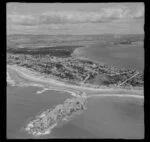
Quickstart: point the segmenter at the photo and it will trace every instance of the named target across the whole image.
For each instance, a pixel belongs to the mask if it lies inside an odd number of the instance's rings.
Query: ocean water
[[[128,45],[123,45],[119,47],[120,46],[104,46],[100,44],[95,44],[90,46],[85,48],[86,47],[76,49],[75,53],[80,56],[86,57],[96,61],[105,63],[113,65],[117,67],[118,68],[132,68],[138,70],[143,70],[144,68],[144,47],[132,47]]]
[[[28,124],[29,120],[34,119],[36,115],[41,113],[47,109],[49,109],[56,105],[63,103],[67,98],[71,98],[72,97],[69,93],[56,91],[50,90],[46,91],[41,94],[36,94],[37,91],[41,90],[41,88],[35,87],[20,87],[12,86],[8,85],[7,88],[7,138],[9,139],[14,138],[12,139],[19,138],[24,139],[28,138],[32,138],[32,136],[27,134],[24,130],[24,127]]]
[[[144,117],[143,100],[133,98],[116,97],[96,97],[90,98],[87,105],[87,109],[81,114],[76,116],[70,121],[57,127],[52,130],[51,134],[39,137],[37,139],[58,138],[135,138],[139,139],[144,137]],[[41,113],[47,109],[51,108],[55,105],[62,104],[67,98],[71,98],[72,96],[66,92],[62,92],[49,90],[37,95],[35,91],[41,90],[37,87],[13,87],[8,85],[7,90],[7,139],[22,139],[35,138],[22,129],[28,124],[29,120],[34,119],[36,115]]]
[[[114,97],[99,97],[91,98],[89,101],[88,105],[88,109],[79,116],[78,116],[73,120],[71,121],[59,128],[54,129],[53,134],[55,137],[60,138],[111,138],[138,139],[143,139],[144,137],[144,117],[143,100],[141,100],[134,98],[124,98],[116,97],[112,96]]]

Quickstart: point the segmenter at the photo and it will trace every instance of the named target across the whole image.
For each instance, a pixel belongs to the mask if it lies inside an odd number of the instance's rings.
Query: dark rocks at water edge
[[[86,105],[87,101],[86,97],[78,97],[76,98],[68,99],[62,104],[57,105],[54,109],[49,109],[44,112],[41,114],[37,116],[35,120],[29,122],[29,123],[25,129],[28,133],[36,136],[41,135],[45,135],[50,133],[52,129],[58,125],[58,123],[70,121],[69,120],[76,115],[81,113],[86,109]]]

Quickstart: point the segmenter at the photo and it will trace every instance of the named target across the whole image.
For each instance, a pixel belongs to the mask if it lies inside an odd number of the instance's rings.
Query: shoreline
[[[90,88],[79,86],[65,84],[64,82],[60,82],[60,81],[49,78],[47,79],[42,76],[37,75],[37,73],[26,69],[26,68],[16,66],[12,66],[8,65],[8,69],[9,68],[16,71],[18,73],[25,78],[34,81],[39,82],[38,85],[36,85],[34,82],[34,86],[37,86],[42,87],[42,89],[35,94],[39,94],[45,92],[43,91],[50,90],[57,90],[67,92],[73,96],[75,97],[79,96],[78,97],[82,94],[84,95],[82,96],[92,96],[90,97],[99,96],[126,96],[131,97],[129,96],[140,98],[144,98],[143,93],[143,89],[139,90],[131,90],[116,88],[117,89],[112,88],[108,88],[104,89],[100,88],[93,89],[95,88]],[[119,94],[116,93],[121,93],[118,91],[122,91],[126,94],[123,95]],[[40,85],[40,83],[45,83],[48,85]],[[32,86],[32,84],[27,84],[30,86]],[[94,95],[88,95],[90,94],[96,94]],[[137,95],[133,95],[133,93],[135,94]],[[45,86],[49,85],[48,86],[48,87]],[[131,94],[131,95],[128,94],[132,93]],[[105,93],[107,94],[104,94]]]
[[[51,90],[55,90],[59,91],[68,92],[73,98],[68,99],[62,104],[57,105],[54,109],[48,109],[49,111],[48,110],[49,113],[47,115],[47,110],[43,112],[36,116],[34,120],[29,122],[25,128],[24,131],[28,132],[28,134],[33,135],[31,136],[37,137],[50,134],[53,129],[58,125],[57,123],[57,119],[55,121],[53,122],[56,122],[49,127],[48,126],[52,123],[48,120],[53,117],[53,113],[57,107],[64,105],[67,103],[67,100],[70,100],[70,103],[68,103],[68,108],[73,106],[69,104],[75,99],[79,99],[83,100],[88,101],[88,99],[98,97],[130,97],[142,100],[144,99],[144,96],[140,94],[138,96],[136,91],[140,92],[138,91],[140,90],[134,90],[135,91],[135,95],[132,94],[133,92],[130,94],[130,91],[134,91],[132,90],[122,89],[98,89],[88,88],[80,86],[68,85],[63,82],[58,81],[50,78],[51,79],[46,79],[44,80],[43,76],[41,76],[36,72],[34,72],[22,67],[12,66],[8,66],[8,68],[9,68],[16,73],[21,77],[22,77],[25,79],[32,81],[31,83],[22,82],[22,80],[20,80],[19,84],[16,84],[15,81],[10,76],[9,72],[7,72],[7,81],[13,80],[15,84],[14,87],[15,85],[30,86],[35,86],[42,87],[42,89],[38,91],[36,91],[36,94],[40,94],[46,91]],[[66,119],[66,117],[62,118],[61,121],[62,122],[66,121],[70,121],[73,116],[74,118],[76,113],[69,117],[69,119]],[[128,91],[127,92],[125,92],[129,94],[125,94],[119,93],[120,90]],[[118,93],[115,94],[113,91],[118,91]],[[56,118],[57,118],[57,115],[57,114],[54,113],[54,117],[56,115]],[[58,112],[58,117],[61,113],[59,112]],[[54,119],[50,120],[52,121]]]
[[[66,82],[60,81],[56,79],[52,78],[48,77],[50,78],[46,78],[47,76],[39,73],[35,71],[33,71],[29,69],[22,67],[14,65],[8,65],[8,68],[10,68],[17,71],[18,73],[23,75],[25,77],[31,80],[42,82],[48,83],[52,83],[58,86],[64,86],[83,89],[94,91],[108,90],[119,90],[134,91],[142,91],[143,89],[143,87],[139,88],[140,87],[136,87],[140,89],[128,89],[115,87],[111,87],[111,88],[106,86],[102,86],[99,88],[90,87],[84,86],[84,83],[83,86],[68,84]]]

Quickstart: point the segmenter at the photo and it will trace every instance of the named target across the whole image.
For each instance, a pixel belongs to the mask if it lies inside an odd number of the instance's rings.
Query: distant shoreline
[[[97,50],[94,55],[89,55],[89,56],[83,52],[86,52],[87,54],[88,49],[93,52],[92,50],[96,49],[97,48],[92,48],[97,45],[98,45],[98,43],[92,44],[88,46],[77,48],[74,50],[73,55],[78,58],[85,59],[92,61],[96,63],[100,63],[103,64],[107,63],[109,66],[113,66],[114,68],[114,64],[116,66],[115,67],[119,69],[127,68],[131,69],[130,68],[140,71],[143,71],[144,69],[144,65],[143,67],[144,61],[143,62],[144,58],[143,56],[142,59],[139,60],[139,61],[141,65],[141,61],[142,63],[143,61],[142,66],[137,64],[135,61],[136,60],[134,57],[133,60],[135,62],[135,67],[134,65],[131,61],[132,58],[130,52],[131,49],[131,53],[133,49],[137,50],[137,49],[138,48],[138,50],[142,50],[140,49],[144,50],[143,47],[144,46],[139,47],[129,47],[126,45],[121,44],[119,45],[108,45],[104,48],[105,50],[106,53],[108,51],[105,49],[109,47],[111,50],[112,48],[117,49],[117,48],[120,50],[122,48],[123,50],[126,49],[130,49],[126,54],[126,52],[124,53],[117,50],[116,50],[116,54],[117,52],[119,53],[115,55],[115,52],[111,53],[112,58],[109,59],[111,59],[115,61],[115,62],[111,62],[111,60],[105,61],[106,60],[104,56],[103,58],[103,54],[102,57],[99,59],[96,54],[97,53],[101,51]],[[120,62],[116,60],[119,60],[119,59],[123,62],[124,59],[126,59],[128,53],[129,55],[128,59],[129,58],[131,58],[129,63],[129,65],[127,64],[123,65],[123,66],[118,64]],[[122,46],[124,47],[118,47],[119,46],[123,45]],[[116,61],[117,61],[117,64],[115,64]],[[105,53],[105,54],[109,56],[109,55]],[[130,46],[134,46],[132,45],[130,45]],[[139,56],[138,53],[137,56]],[[124,55],[125,57],[125,58],[123,57]],[[127,62],[126,60],[125,62]]]

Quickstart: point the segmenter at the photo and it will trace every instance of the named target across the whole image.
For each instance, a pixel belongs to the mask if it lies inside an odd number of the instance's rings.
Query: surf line
[[[33,86],[36,87],[40,87],[43,89],[38,91],[37,90],[36,94],[40,94],[43,93],[48,90],[52,90],[66,92],[75,97],[81,97],[81,95],[85,96],[83,92],[78,90],[74,91],[71,91],[66,89],[55,87],[44,87],[46,86],[41,84],[37,83],[39,84],[35,83],[27,83],[21,82],[16,84],[14,80],[11,80],[9,74],[7,74],[7,82],[11,84],[10,85],[14,86],[25,87]]]
[[[41,90],[36,92],[36,94],[40,94],[48,90],[52,90],[59,91],[66,92],[75,97],[85,97],[86,96],[85,92],[84,92],[77,90],[73,90],[75,91],[71,90],[73,91],[61,88],[54,87],[50,87],[48,88],[44,88]]]
[[[15,80],[14,80],[11,78],[9,73],[7,71],[7,81],[10,85],[15,86],[16,85]]]
[[[140,95],[127,95],[113,94],[98,94],[100,95],[96,94],[98,95],[93,95],[87,96],[87,98],[96,97],[110,97],[108,96],[113,97],[113,96],[116,97],[131,97],[140,99],[144,99],[144,96]]]

